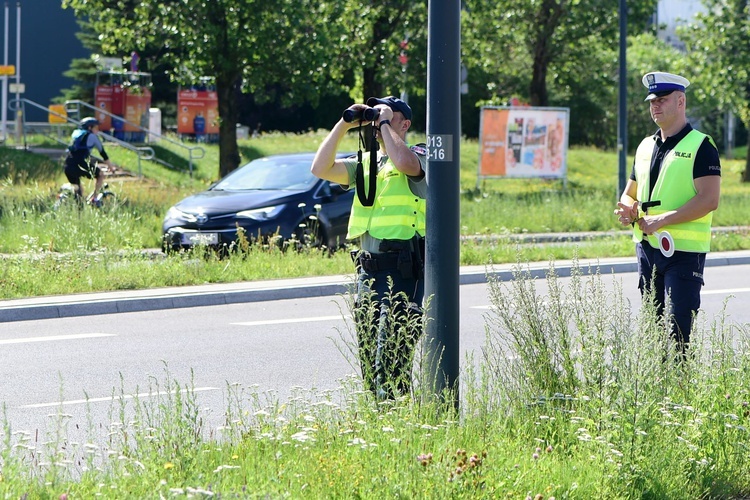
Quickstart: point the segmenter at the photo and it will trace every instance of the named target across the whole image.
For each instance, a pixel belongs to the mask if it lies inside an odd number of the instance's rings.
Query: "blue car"
[[[173,251],[203,245],[220,249],[229,249],[237,240],[238,227],[242,229],[248,241],[275,237],[280,241],[294,240],[299,244],[335,249],[344,244],[354,192],[345,190],[339,185],[313,176],[310,171],[314,153],[270,156],[254,160],[232,172],[207,190],[186,198],[169,209],[163,222],[164,251]],[[339,157],[349,156],[342,153]]]

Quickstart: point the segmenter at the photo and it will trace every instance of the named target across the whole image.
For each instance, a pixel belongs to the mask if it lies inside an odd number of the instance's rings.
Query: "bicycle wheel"
[[[99,208],[113,204],[116,198],[115,192],[107,191],[100,191],[91,201],[91,203],[94,207]]]

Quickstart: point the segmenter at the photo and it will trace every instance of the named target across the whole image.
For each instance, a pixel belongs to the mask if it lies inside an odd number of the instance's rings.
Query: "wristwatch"
[[[386,120],[379,121],[378,128],[382,128],[382,126],[388,124],[386,125],[391,125],[391,124],[390,120]]]

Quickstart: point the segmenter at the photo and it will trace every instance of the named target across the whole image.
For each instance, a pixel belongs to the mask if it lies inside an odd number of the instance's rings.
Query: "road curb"
[[[44,297],[0,301],[0,323],[96,315],[221,305],[313,297],[332,296],[347,293],[354,281],[352,274],[335,276],[195,286]],[[469,266],[460,268],[459,285],[465,285],[485,283],[490,275],[502,281],[511,281],[517,272],[523,272],[534,278],[544,278],[551,269],[560,277],[570,276],[573,269],[577,268],[584,274],[597,273],[603,275],[638,271],[634,257],[624,258],[573,260],[487,266]],[[708,253],[706,267],[750,264],[750,251]]]

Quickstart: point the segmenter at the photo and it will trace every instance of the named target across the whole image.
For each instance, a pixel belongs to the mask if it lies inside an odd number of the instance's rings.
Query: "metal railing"
[[[79,126],[81,121],[72,119],[49,108],[28,99],[21,98],[9,101],[8,105],[10,110],[18,112],[20,107],[22,123],[20,129],[16,132],[22,134],[24,150],[28,148],[26,136],[25,107],[30,106],[62,119],[67,123]],[[153,148],[146,146],[136,146],[104,132],[100,132],[99,135],[108,141],[116,144],[135,153],[138,160],[138,176],[142,178],[141,160],[153,160],[155,156]],[[57,138],[51,138],[61,144],[68,145]]]
[[[65,107],[66,113],[76,115],[80,120],[81,116],[81,108],[89,110],[94,114],[103,114],[107,116],[112,120],[119,120],[125,124],[142,132],[148,137],[153,137],[160,141],[164,141],[173,145],[187,150],[188,154],[189,172],[191,179],[193,175],[193,160],[205,158],[205,149],[199,146],[190,146],[183,143],[161,135],[142,127],[138,124],[133,123],[126,120],[122,117],[114,114],[106,110],[98,108],[84,101],[76,100],[65,101]],[[165,161],[154,158],[152,160],[173,168],[176,168]]]

